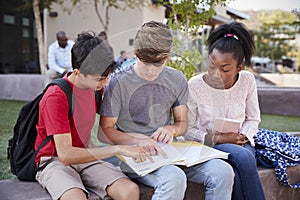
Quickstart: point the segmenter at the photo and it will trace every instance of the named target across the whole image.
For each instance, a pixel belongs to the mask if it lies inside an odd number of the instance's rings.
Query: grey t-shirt
[[[171,124],[172,112],[172,108],[181,105],[187,105],[188,88],[187,81],[182,72],[169,67],[164,67],[159,76],[153,81],[147,81],[138,76],[131,65],[127,68],[112,75],[110,79],[109,84],[106,88],[104,94],[104,98],[101,107],[100,114],[103,116],[113,117],[117,118],[116,128],[124,132],[129,132],[140,133],[150,135],[160,127]]]

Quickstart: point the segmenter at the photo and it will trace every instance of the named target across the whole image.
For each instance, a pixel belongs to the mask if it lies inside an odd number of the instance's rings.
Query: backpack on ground
[[[288,166],[295,166],[300,164],[300,139],[296,136],[291,135],[287,133],[283,132],[272,131],[272,130],[259,129],[259,130],[255,139],[256,156],[258,163],[266,167],[271,168],[275,168],[275,172],[277,180],[282,184],[288,186],[292,188],[300,188],[300,182],[293,184],[289,183],[288,179],[287,170],[286,172]]]
[[[52,136],[48,136],[41,144],[35,152],[34,147],[35,141],[37,134],[36,125],[38,121],[39,109],[39,103],[49,86],[54,85],[58,85],[65,93],[68,99],[69,109],[69,117],[72,116],[72,89],[66,80],[60,78],[54,80],[46,86],[42,93],[38,95],[35,99],[23,106],[19,113],[16,123],[13,129],[13,137],[9,140],[8,149],[8,157],[10,160],[10,164],[11,172],[17,176],[20,180],[27,181],[35,181],[35,176],[37,172],[45,167],[46,165],[38,168],[36,167],[35,158],[39,150],[49,142]]]

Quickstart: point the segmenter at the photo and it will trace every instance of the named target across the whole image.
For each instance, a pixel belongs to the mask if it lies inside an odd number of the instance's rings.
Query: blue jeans
[[[228,163],[223,160],[219,159],[213,159],[206,162],[190,167],[184,167],[183,169],[185,172],[188,180],[195,183],[204,184],[205,188],[206,188],[205,197],[206,200],[230,200],[231,198],[234,179],[234,173],[232,167]]]
[[[164,166],[153,172],[142,177],[132,172],[129,171],[131,171],[126,164],[122,163],[121,166],[122,171],[129,177],[138,181],[148,186],[150,186],[154,188],[154,193],[152,197],[152,200],[182,200],[184,197],[185,191],[187,186],[187,182],[186,177],[183,171],[178,167],[174,165],[170,165]]]
[[[229,162],[233,168],[235,174],[233,190],[232,199],[235,200],[265,200],[263,188],[258,174],[256,161],[255,156],[255,149],[247,143],[244,147],[238,145],[232,144],[218,144],[213,147],[224,152],[230,153],[229,158]]]

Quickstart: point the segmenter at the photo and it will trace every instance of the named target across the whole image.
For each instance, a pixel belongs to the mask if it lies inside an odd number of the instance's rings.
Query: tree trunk
[[[41,74],[45,74],[46,68],[44,45],[43,36],[41,20],[39,6],[39,0],[33,0],[33,9],[35,20],[37,35],[38,43],[39,61],[40,68]]]
[[[98,6],[98,0],[94,0],[94,6],[96,14],[100,23],[103,27],[104,28],[104,32],[108,33],[106,32],[108,31],[106,26],[105,25],[100,13]]]

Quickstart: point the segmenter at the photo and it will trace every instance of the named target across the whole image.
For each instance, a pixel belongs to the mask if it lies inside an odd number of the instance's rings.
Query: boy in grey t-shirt
[[[176,70],[165,66],[171,50],[173,39],[170,29],[162,23],[151,21],[143,25],[137,32],[134,43],[134,52],[138,62],[111,76],[108,87],[105,90],[104,97],[100,113],[101,115],[100,124],[102,129],[98,133],[98,137],[101,141],[114,144],[130,144],[144,147],[152,156],[159,154],[166,155],[156,142],[171,143],[176,136],[184,135],[187,129],[187,104],[188,88],[185,76],[180,72]],[[182,169],[174,165],[166,165],[147,175],[141,177],[133,173],[127,173],[128,176],[156,189],[151,199],[177,199],[183,199],[186,188],[186,175]],[[231,167],[226,162],[215,158],[216,162],[210,161],[202,164],[196,165],[195,170],[187,173],[188,178],[195,182],[205,184],[210,191],[206,194],[207,199],[217,199],[212,197],[222,188],[222,191],[227,190],[230,196],[232,187],[233,173]],[[201,173],[204,169],[212,167],[208,172],[214,171],[219,172],[214,167],[219,164],[221,168],[229,181],[216,179],[219,174],[214,173],[212,178]],[[221,167],[224,163],[225,167]]]
[[[150,21],[152,22],[145,23],[137,33],[134,44],[137,61],[135,65],[126,68],[110,77],[110,81],[105,93],[101,110],[101,127],[104,133],[101,137],[106,137],[107,141],[114,144],[131,144],[145,147],[151,155],[164,154],[156,141],[171,143],[174,136],[185,134],[187,127],[187,105],[188,86],[185,76],[180,72],[174,69],[164,66],[170,52],[173,38],[170,30],[167,26],[161,23]],[[167,165],[143,177],[139,177],[132,173],[126,174],[132,178],[136,178],[141,182],[147,185],[154,187],[155,191],[152,199],[183,199],[186,187],[186,177],[183,171],[178,167],[174,165]],[[172,114],[175,122],[171,124]]]

